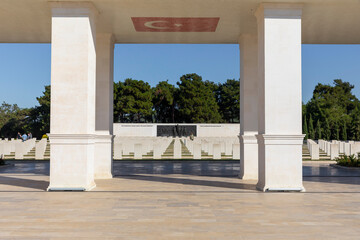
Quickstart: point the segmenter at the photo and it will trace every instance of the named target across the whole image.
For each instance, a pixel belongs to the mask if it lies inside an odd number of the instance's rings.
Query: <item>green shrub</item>
[[[42,137],[42,138],[46,138],[47,140],[48,137],[45,133]]]
[[[335,160],[337,163],[337,165],[351,167],[360,167],[360,153],[359,153],[356,155],[346,156],[346,155],[336,158]]]

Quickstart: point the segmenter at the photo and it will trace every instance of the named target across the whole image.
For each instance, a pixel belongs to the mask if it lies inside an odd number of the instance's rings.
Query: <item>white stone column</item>
[[[240,48],[240,59],[241,67],[240,74],[241,72],[240,83],[240,161],[240,172],[239,177],[242,179],[258,179],[258,147],[256,135],[258,134],[258,62],[258,58],[257,54],[258,50],[257,35],[242,35],[239,40]]]
[[[113,158],[113,77],[114,43],[114,39],[112,33],[98,33],[96,40],[96,95],[96,116],[95,129],[96,131],[95,148],[94,169],[95,179],[105,179],[112,178]]]
[[[94,151],[95,129],[95,95],[96,73],[96,30],[95,26],[97,11],[91,3],[79,2],[52,2],[52,43],[51,74],[51,124],[49,137],[51,146],[50,183],[48,190],[89,190],[95,187],[94,176]]]
[[[303,145],[302,124],[301,63],[301,28],[302,4],[276,4],[266,3],[261,5],[256,12],[256,16],[258,21],[258,43],[259,77],[258,87],[259,91],[258,105],[259,109],[258,131],[259,157],[259,177],[257,188],[263,191],[303,191],[304,189],[302,182],[302,143]]]

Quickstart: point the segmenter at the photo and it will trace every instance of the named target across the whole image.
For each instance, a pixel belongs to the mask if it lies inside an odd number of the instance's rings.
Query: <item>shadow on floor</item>
[[[189,185],[206,186],[210,187],[229,188],[233,189],[252,190],[256,190],[256,184],[236,183],[234,183],[219,181],[200,180],[196,179],[187,179],[174,177],[143,175],[134,175],[132,176],[114,176],[117,178],[136,180],[145,181],[161,182],[170,183]]]
[[[319,166],[303,166],[303,176],[306,177],[360,177],[360,169],[353,169],[339,168],[333,167],[329,165],[323,165]]]
[[[3,185],[14,186],[19,187],[36,189],[45,191],[49,185],[49,181],[37,180],[22,178],[20,178],[4,176],[0,176],[0,186]],[[0,191],[4,191],[5,190],[0,187]]]
[[[28,174],[45,175],[49,176],[50,168],[50,164],[48,160],[6,160],[7,166],[1,166],[0,169],[0,174]]]
[[[240,169],[240,165],[238,160],[233,161],[225,160],[218,161],[198,160],[192,160],[182,161],[176,160],[172,161],[164,160],[159,161],[157,160],[148,160],[126,161],[114,161],[114,175],[118,176],[122,175],[129,176],[127,175],[148,174],[161,174],[165,175],[172,174],[178,174],[200,176],[206,176],[237,177],[239,173]]]
[[[347,184],[360,185],[360,177],[354,176],[344,176],[346,177],[340,176],[331,176],[329,177],[305,177],[304,176],[303,181],[310,182],[315,182],[330,183],[343,184]]]

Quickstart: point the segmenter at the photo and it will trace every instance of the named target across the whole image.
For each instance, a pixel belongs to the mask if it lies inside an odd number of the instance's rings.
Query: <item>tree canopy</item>
[[[5,138],[15,138],[17,133],[18,132],[23,133],[27,133],[31,132],[34,137],[41,138],[43,134],[49,133],[50,129],[50,86],[45,86],[45,91],[43,92],[43,96],[38,97],[37,100],[40,105],[32,108],[28,108],[20,109],[16,104],[12,105],[3,102],[0,108],[0,137]]]
[[[141,80],[139,81],[128,78],[123,82],[114,83],[114,120],[120,122],[151,122],[153,110],[152,109],[153,104],[152,103],[152,91],[151,86],[147,83]]]
[[[179,88],[178,100],[177,104],[178,104],[180,118],[184,121],[181,122],[192,123],[216,123],[221,121],[221,117],[219,113],[214,91],[210,84],[206,84],[199,75],[195,74],[187,74],[182,76],[177,84]]]
[[[346,140],[345,137],[353,140],[360,140],[360,133],[359,124],[357,124],[357,118],[359,118],[360,101],[351,93],[354,86],[348,82],[344,82],[337,78],[333,83],[334,86],[328,85],[318,84],[313,91],[313,96],[308,103],[304,106],[303,111],[304,119],[308,119],[307,126],[313,123],[318,123],[316,127],[317,131],[312,130],[308,127],[308,132],[303,132],[307,134],[312,138],[320,139],[318,138],[337,140],[335,139]]]
[[[176,104],[175,100],[177,97],[178,92],[176,88],[172,85],[167,82],[169,81],[162,81],[157,84],[157,85],[153,90],[153,104],[154,110],[156,115],[155,116],[156,122],[165,123],[173,123],[176,121],[174,120],[178,118],[178,109],[176,108]]]

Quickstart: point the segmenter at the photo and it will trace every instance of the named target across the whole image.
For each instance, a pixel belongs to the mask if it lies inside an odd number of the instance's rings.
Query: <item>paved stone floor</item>
[[[0,167],[0,239],[186,239],[360,239],[360,171],[339,169],[330,167],[328,162],[304,162],[304,183],[307,193],[263,193],[255,191],[255,181],[243,181],[236,178],[239,167],[238,161],[215,162],[148,162],[144,161],[132,162],[114,162],[116,177],[110,180],[98,180],[96,189],[91,192],[45,192],[49,179],[49,162],[26,162],[14,161],[12,166]]]

